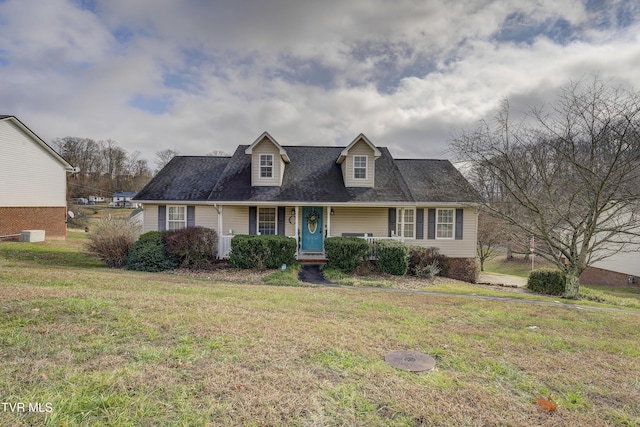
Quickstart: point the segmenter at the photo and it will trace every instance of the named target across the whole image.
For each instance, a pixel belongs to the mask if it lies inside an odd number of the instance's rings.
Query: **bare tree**
[[[566,274],[566,298],[578,298],[579,276],[591,264],[628,248],[632,238],[640,233],[640,215],[638,204],[640,197],[640,93],[606,83],[595,76],[591,81],[581,80],[566,87],[555,102],[547,106],[534,108],[526,119],[513,127],[509,117],[509,104],[505,101],[494,122],[481,121],[475,130],[464,132],[452,140],[453,148],[460,158],[491,177],[492,192],[484,191],[483,209],[536,240],[536,253],[553,263]]]
[[[207,152],[207,156],[220,157],[230,157],[230,154],[224,151],[215,149],[217,150],[213,150],[208,153]]]
[[[156,173],[162,169],[172,158],[179,155],[181,153],[177,150],[170,149],[166,149],[161,151],[156,152],[156,162],[157,168]]]

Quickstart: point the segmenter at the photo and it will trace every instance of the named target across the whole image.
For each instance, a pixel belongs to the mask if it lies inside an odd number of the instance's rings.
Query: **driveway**
[[[522,277],[502,274],[490,273],[481,272],[479,276],[478,283],[480,284],[495,285],[509,287],[516,287],[521,288],[526,287],[527,279]]]

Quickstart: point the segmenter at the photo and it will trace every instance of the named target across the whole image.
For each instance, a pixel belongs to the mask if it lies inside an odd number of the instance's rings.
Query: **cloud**
[[[249,144],[265,129],[285,145],[346,145],[362,131],[377,145],[389,147],[398,157],[446,157],[449,134],[492,114],[502,98],[509,98],[512,106],[524,112],[529,106],[549,101],[561,86],[594,72],[639,87],[637,71],[640,62],[638,4],[624,1],[488,1],[415,2],[410,0],[298,1],[294,0],[214,2],[199,0],[54,0],[44,3],[31,0],[0,2],[0,68],[3,74],[0,93],[5,114],[15,114],[45,140],[67,135],[116,140],[128,151],[139,150],[150,161],[160,149],[175,148],[183,154],[204,154],[216,149],[231,153],[238,144]]]

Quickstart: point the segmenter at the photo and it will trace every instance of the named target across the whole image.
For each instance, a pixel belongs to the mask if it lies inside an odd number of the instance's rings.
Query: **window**
[[[454,239],[454,222],[455,218],[454,214],[455,210],[453,209],[438,209],[436,217],[436,239]]]
[[[276,208],[258,208],[258,233],[266,235],[271,235],[276,234]]]
[[[167,230],[171,231],[186,228],[186,206],[167,206]]]
[[[366,179],[367,161],[367,156],[354,156],[354,179]]]
[[[408,238],[415,238],[415,209],[406,209],[398,208],[396,212],[396,218],[397,222],[396,233],[398,236],[402,236]]]
[[[273,178],[273,154],[260,154],[260,178]]]

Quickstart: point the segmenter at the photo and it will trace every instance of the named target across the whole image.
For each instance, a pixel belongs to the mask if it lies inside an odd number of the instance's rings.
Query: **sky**
[[[494,115],[502,99],[508,99],[513,110],[525,112],[530,106],[551,102],[561,88],[576,80],[597,76],[640,89],[640,0],[441,0],[46,0],[0,0],[0,114],[14,115],[46,142],[69,136],[115,141],[130,153],[136,150],[154,166],[156,151],[175,149],[183,155],[204,155],[215,150],[232,153],[239,144],[250,144],[266,130],[282,145],[347,145],[363,132],[376,146],[388,147],[395,158],[451,158],[450,137]]]

